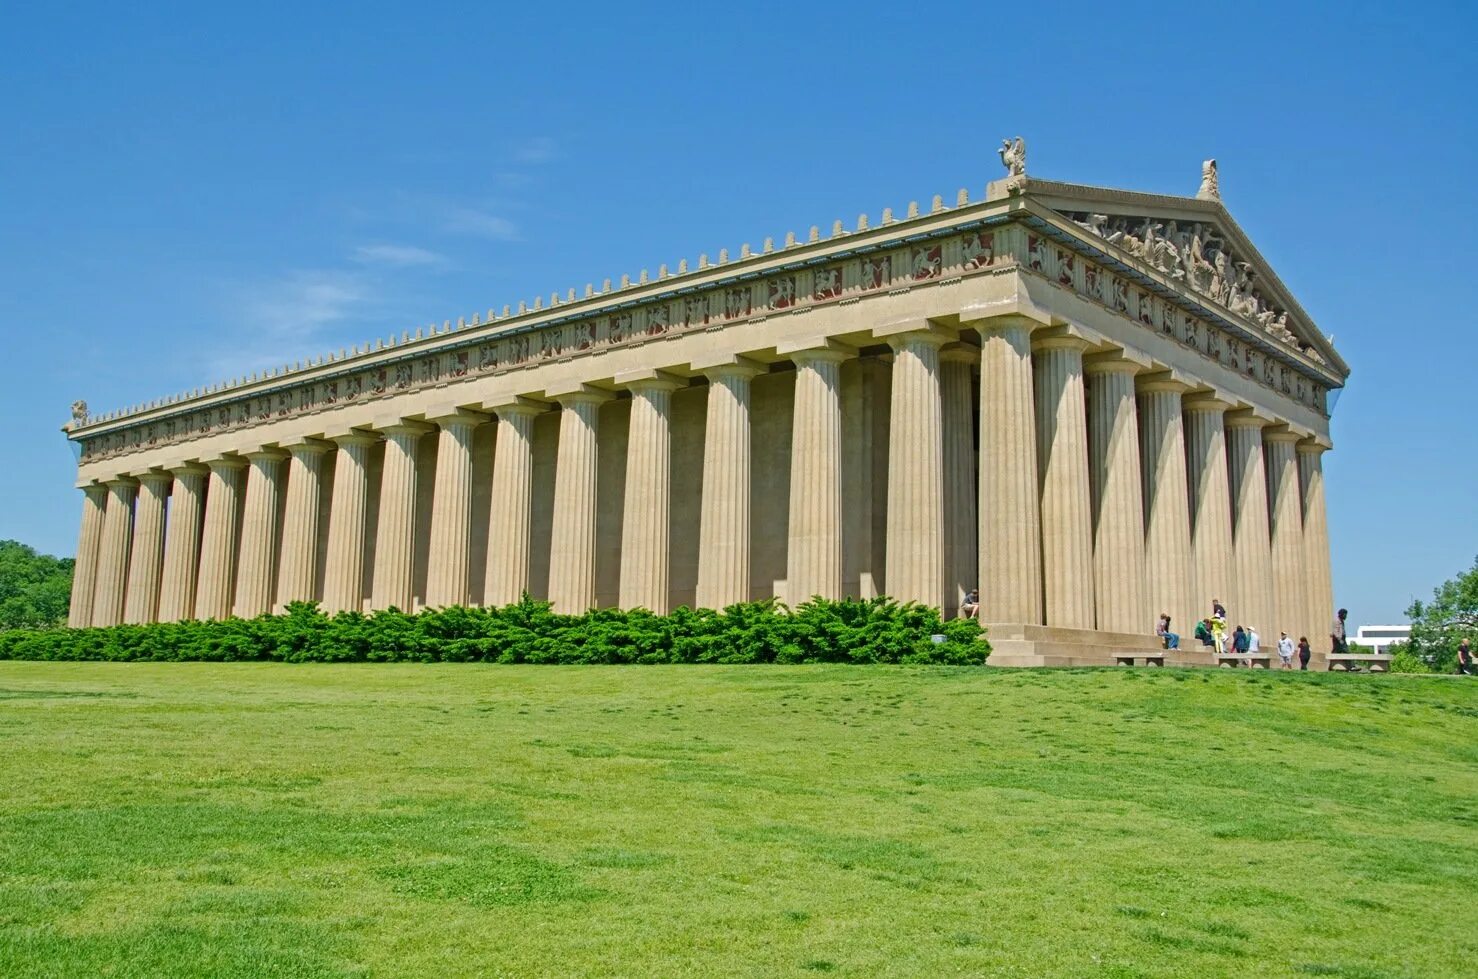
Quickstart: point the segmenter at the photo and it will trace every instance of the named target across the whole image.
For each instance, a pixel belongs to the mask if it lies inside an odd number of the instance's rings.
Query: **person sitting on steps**
[[[965,618],[976,618],[979,611],[979,597],[977,589],[972,589],[965,598],[961,606],[960,611],[961,616]]]
[[[1172,650],[1179,648],[1179,636],[1171,631],[1171,616],[1166,612],[1161,612],[1156,629],[1156,633],[1162,641],[1163,649]]]

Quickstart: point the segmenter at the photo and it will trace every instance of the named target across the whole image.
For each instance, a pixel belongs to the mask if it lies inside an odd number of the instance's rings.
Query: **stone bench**
[[[1215,655],[1215,661],[1218,666],[1236,667],[1244,665],[1250,668],[1270,669],[1272,656],[1259,653],[1255,654],[1221,653]]]
[[[1365,653],[1356,653],[1334,654],[1327,654],[1327,670],[1333,671],[1337,664],[1345,671],[1350,671],[1353,666],[1367,663],[1371,672],[1387,672],[1392,658],[1389,654]]]
[[[1136,660],[1143,660],[1145,666],[1165,666],[1165,660],[1164,651],[1156,653],[1149,653],[1129,651],[1118,651],[1113,654],[1115,659],[1116,665],[1129,666],[1135,665]]]

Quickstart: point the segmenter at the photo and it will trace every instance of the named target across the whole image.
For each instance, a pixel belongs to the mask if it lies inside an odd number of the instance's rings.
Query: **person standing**
[[[1347,609],[1341,607],[1332,621],[1330,631],[1331,655],[1344,655],[1348,653],[1346,630]],[[1346,668],[1351,670],[1358,671],[1359,667],[1350,661],[1346,661]]]
[[[1277,646],[1280,662],[1280,668],[1286,670],[1292,670],[1292,659],[1295,649],[1293,641],[1284,630],[1280,636]]]
[[[1249,647],[1249,639],[1248,634],[1241,625],[1237,625],[1234,631],[1232,641],[1232,652],[1239,656],[1247,656]]]
[[[1260,637],[1254,626],[1249,626],[1247,631],[1248,641],[1248,653],[1251,655],[1260,655]]]
[[[1298,646],[1298,653],[1300,664],[1299,670],[1307,670],[1312,654],[1311,647],[1307,636],[1300,638]]]
[[[1461,640],[1458,649],[1457,674],[1462,675],[1474,675],[1474,666],[1473,655],[1467,638]]]

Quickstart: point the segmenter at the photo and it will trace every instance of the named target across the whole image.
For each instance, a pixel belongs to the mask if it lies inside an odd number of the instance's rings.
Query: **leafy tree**
[[[0,541],[0,629],[41,628],[64,624],[69,607],[74,561],[39,554],[32,548],[12,540]]]
[[[1446,672],[1452,671],[1456,665],[1456,651],[1460,640],[1467,638],[1472,646],[1478,647],[1478,558],[1475,558],[1474,566],[1436,588],[1431,602],[1413,601],[1406,611],[1412,627],[1411,639],[1407,645],[1408,651],[1436,669]]]

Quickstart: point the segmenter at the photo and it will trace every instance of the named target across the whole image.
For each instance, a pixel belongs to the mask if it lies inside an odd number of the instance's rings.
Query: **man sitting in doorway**
[[[979,610],[979,597],[977,589],[972,589],[965,598],[961,606],[960,611],[961,616],[965,618],[977,618]]]

